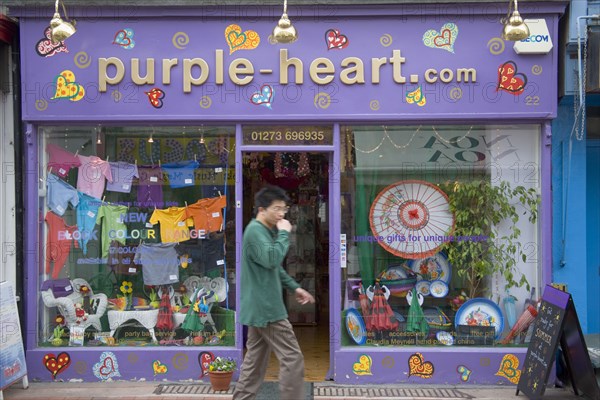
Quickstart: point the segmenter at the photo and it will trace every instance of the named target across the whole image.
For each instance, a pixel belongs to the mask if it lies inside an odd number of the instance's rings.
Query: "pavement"
[[[115,381],[111,382],[83,383],[79,382],[56,382],[48,383],[30,382],[26,390],[19,381],[3,391],[3,397],[7,400],[35,399],[52,400],[108,400],[112,399],[127,400],[140,400],[144,399],[161,400],[228,400],[232,398],[233,385],[228,392],[213,392],[209,385],[197,382],[184,383],[176,382]],[[313,400],[339,400],[380,399],[391,400],[395,399],[414,400],[447,399],[445,400],[474,399],[505,400],[528,399],[523,393],[516,396],[516,386],[480,386],[462,385],[458,386],[422,385],[339,385],[332,382],[313,382]],[[565,400],[586,398],[576,396],[571,388],[554,388],[547,388],[543,398],[550,400]],[[276,400],[278,395],[270,395],[268,397],[260,396],[255,400]]]

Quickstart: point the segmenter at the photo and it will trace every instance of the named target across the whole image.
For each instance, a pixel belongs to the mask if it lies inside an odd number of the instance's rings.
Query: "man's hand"
[[[307,291],[301,288],[297,288],[295,291],[295,297],[298,302],[299,303],[303,305],[306,304],[311,303],[315,303],[315,300],[313,296]]]
[[[292,228],[292,227],[291,223],[287,220],[286,219],[282,219],[278,221],[277,222],[277,226],[278,230],[284,230],[290,232],[291,232]]]

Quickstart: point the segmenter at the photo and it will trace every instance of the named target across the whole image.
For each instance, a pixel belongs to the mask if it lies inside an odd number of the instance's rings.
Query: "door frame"
[[[339,297],[341,281],[339,244],[340,234],[340,207],[333,207],[331,199],[339,199],[341,195],[340,190],[340,128],[339,123],[326,123],[289,122],[285,124],[292,126],[307,125],[328,125],[333,127],[333,141],[331,145],[244,145],[242,125],[257,125],[257,122],[253,121],[245,124],[236,124],[235,173],[235,203],[236,221],[243,221],[243,175],[242,166],[243,154],[249,152],[314,152],[328,154],[329,170],[328,182],[329,194],[328,208],[329,232],[329,335],[329,355],[330,361],[326,379],[332,381],[334,368],[335,352],[340,349],[340,335],[341,307]],[[243,224],[239,223],[236,226],[236,288],[240,288],[241,250]],[[236,344],[239,348],[243,347],[242,328],[239,324],[236,329]],[[265,121],[259,125],[282,125],[282,121]],[[240,304],[240,291],[236,289],[236,305]]]

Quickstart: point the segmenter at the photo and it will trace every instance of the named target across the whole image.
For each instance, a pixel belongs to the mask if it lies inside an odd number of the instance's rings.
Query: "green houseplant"
[[[208,373],[212,389],[215,391],[225,391],[229,389],[233,373],[237,369],[237,364],[236,360],[230,357],[217,357],[208,365]]]
[[[526,286],[529,291],[530,285],[526,278],[517,268],[518,260],[528,261],[519,242],[521,232],[515,225],[523,215],[532,223],[536,223],[539,200],[536,189],[519,186],[513,187],[504,180],[495,186],[485,179],[480,181],[455,182],[446,188],[449,199],[450,209],[455,215],[454,237],[487,237],[487,240],[476,241],[458,240],[447,242],[444,246],[449,261],[465,285],[471,299],[482,294],[482,282],[485,277],[501,274],[506,282],[506,288]],[[502,233],[498,227],[504,223],[512,224],[511,228]],[[517,202],[521,204],[525,211],[517,208]]]

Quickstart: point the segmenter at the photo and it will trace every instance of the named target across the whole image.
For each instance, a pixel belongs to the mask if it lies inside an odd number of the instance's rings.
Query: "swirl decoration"
[[[499,37],[494,37],[488,41],[487,45],[489,49],[491,54],[496,55],[502,54],[504,52],[505,48],[505,42]]]
[[[111,97],[113,98],[114,102],[118,103],[121,99],[122,98],[122,94],[117,90],[113,90],[111,93]]]
[[[44,99],[38,99],[40,100],[36,100],[35,105],[36,110],[41,111],[45,111],[48,107],[48,102]]]
[[[375,111],[379,110],[380,106],[380,104],[378,100],[372,100],[369,105],[371,110]]]
[[[449,96],[450,100],[456,101],[462,98],[462,89],[458,87],[455,87],[450,90]]]
[[[211,100],[210,96],[203,96],[200,100],[199,104],[201,108],[206,109],[210,108],[212,104],[212,98]]]
[[[532,74],[535,75],[541,75],[543,71],[543,69],[541,65],[533,65],[531,69]]]
[[[175,369],[180,370],[184,370],[188,368],[189,359],[186,353],[179,352],[175,353],[172,359],[172,364]]]
[[[314,99],[314,103],[315,107],[323,109],[327,109],[331,104],[331,99],[329,95],[329,94],[321,92],[320,92],[315,95]]]
[[[177,32],[173,35],[172,42],[174,46],[174,47],[181,50],[186,48],[186,47],[189,43],[189,37],[186,33],[182,32]]]
[[[393,43],[393,39],[391,35],[389,34],[385,34],[381,36],[380,41],[381,45],[385,47],[389,47]]]
[[[88,366],[87,362],[83,361],[79,361],[75,363],[74,368],[75,372],[81,375],[85,374],[88,368]]]
[[[132,364],[136,364],[139,360],[139,356],[135,353],[129,353],[127,357],[128,361]]]
[[[76,53],[74,57],[74,62],[76,66],[82,69],[88,68],[91,64],[91,58],[88,53],[84,51],[79,51],[81,52]]]

